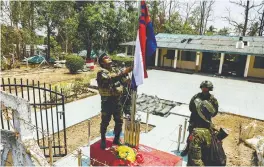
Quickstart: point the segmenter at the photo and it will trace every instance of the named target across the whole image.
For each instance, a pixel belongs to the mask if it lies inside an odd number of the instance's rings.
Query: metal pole
[[[185,118],[184,127],[183,132],[183,136],[182,143],[184,143],[186,133],[187,123],[187,118]]]
[[[53,156],[52,143],[53,142],[50,135],[49,134],[48,140],[49,154],[50,162],[49,162],[52,167],[53,164]]]
[[[179,129],[178,138],[178,146],[177,150],[179,153],[180,148],[180,144],[181,136],[182,129],[182,125],[179,125]]]
[[[148,131],[148,124],[149,116],[149,112],[147,112],[146,125],[146,132],[145,130],[146,134]]]
[[[90,130],[90,126],[91,128],[90,123],[90,119],[88,119],[88,146],[90,146],[90,133],[91,135]]]
[[[78,151],[78,165],[79,167],[82,166],[82,161],[81,163],[82,155],[82,150],[80,148]]]

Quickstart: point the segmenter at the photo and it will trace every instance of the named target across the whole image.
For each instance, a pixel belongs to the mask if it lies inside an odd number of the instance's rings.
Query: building
[[[245,77],[264,78],[264,37],[250,37],[214,36],[188,35],[159,33],[156,37],[158,47],[154,57],[152,57],[149,65],[161,68],[170,68],[174,70],[183,70],[197,72],[225,75],[230,75],[240,77]],[[126,46],[126,55],[133,55],[132,53],[135,42],[131,41],[119,45]]]

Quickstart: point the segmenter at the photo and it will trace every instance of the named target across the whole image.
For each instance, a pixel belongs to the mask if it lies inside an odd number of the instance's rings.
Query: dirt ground
[[[70,153],[80,147],[88,144],[88,120],[87,120],[80,123],[70,127],[66,129],[67,141],[67,145],[68,153]],[[100,131],[99,133],[100,128],[101,116],[100,114],[90,119],[90,126],[91,124],[90,133],[90,141],[98,137],[100,137]],[[108,131],[113,130],[114,128],[114,123],[113,119],[112,119],[108,127]],[[61,145],[64,145],[63,140],[63,134],[64,133],[60,132],[59,137],[61,141]],[[140,126],[141,132],[142,132],[146,130],[146,124],[141,124],[141,128]],[[58,142],[58,137],[56,133],[55,136],[55,140],[54,138],[56,145]],[[149,125],[148,127],[148,131],[150,131],[155,127],[150,125]],[[47,137],[45,140],[45,144],[47,147],[48,142],[47,143]],[[40,140],[41,145],[42,144],[42,140]]]
[[[254,150],[247,146],[242,142],[239,143],[239,141],[240,123],[243,126],[247,125],[253,121],[255,120],[243,117],[227,114],[223,114],[219,113],[213,120],[214,123],[218,128],[223,127],[221,128],[226,128],[229,132],[229,136],[223,140],[223,144],[227,157],[227,166],[256,166],[256,159],[254,154]],[[255,136],[260,135],[264,136],[264,121],[257,121],[257,125],[255,131]]]
[[[27,78],[28,79],[30,84],[31,82],[32,84],[32,80],[39,81],[42,83],[52,84],[57,83],[63,81],[71,81],[77,78],[81,78],[90,76],[95,77],[97,72],[99,68],[95,68],[94,71],[82,72],[80,72],[76,74],[70,74],[67,68],[55,68],[49,67],[49,68],[42,69],[44,68],[34,68],[28,69],[24,68],[20,69],[14,69],[6,71],[2,71],[0,72],[1,78],[6,78],[4,79],[10,78],[12,84],[13,82],[13,78],[19,79],[19,81],[21,77],[22,78],[25,83]]]
[[[217,128],[226,128],[229,132],[229,136],[223,140],[224,149],[226,153],[227,157],[227,166],[256,166],[256,159],[254,154],[254,150],[244,144],[243,142],[239,143],[239,138],[240,124],[246,125],[253,121],[253,119],[246,118],[227,114],[219,113],[213,120],[213,121]],[[69,153],[84,145],[88,144],[88,121],[85,121],[70,127],[66,130],[67,136],[68,153]],[[95,139],[96,137],[100,137],[99,129],[100,125],[100,114],[91,119],[91,140]],[[255,135],[264,135],[264,121],[257,121],[257,126],[255,131]],[[112,120],[109,125],[108,130],[114,129],[114,121]],[[146,125],[141,123],[141,131],[145,131]],[[149,126],[149,131],[156,127]],[[60,137],[62,140],[63,135],[61,132]],[[57,135],[55,139],[57,142]]]
[[[246,125],[253,121],[253,119],[246,118],[232,115],[228,114],[218,114],[213,120],[214,124],[218,127],[220,127],[228,129],[230,134],[223,142],[224,146],[227,156],[227,166],[249,166],[256,165],[255,161],[254,150],[250,148],[243,143],[239,143],[239,138],[240,124]],[[52,84],[64,81],[70,82],[77,78],[90,76],[95,78],[98,68],[97,68],[92,72],[82,72],[73,75],[69,73],[66,68],[57,69],[53,68],[49,68],[43,69],[44,68],[26,69],[15,69],[7,71],[0,71],[1,78],[16,78],[18,79],[23,78],[24,82],[27,79],[31,80],[40,81],[40,83],[44,83]],[[87,127],[88,125],[87,120],[83,122],[78,124],[71,127],[67,128],[67,132],[68,152],[69,153],[81,146],[87,144],[88,140],[88,131]],[[91,141],[95,138],[100,136],[99,131],[100,120],[100,116],[97,116],[91,119]],[[255,135],[264,135],[264,121],[257,121],[257,125]],[[112,120],[108,129],[113,129],[114,123]],[[145,125],[142,123],[141,130],[145,130]],[[61,136],[62,139],[62,133]]]

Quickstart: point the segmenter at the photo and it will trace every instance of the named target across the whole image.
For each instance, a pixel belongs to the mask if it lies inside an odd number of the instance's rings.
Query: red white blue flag
[[[134,66],[132,80],[132,86],[131,86],[133,90],[136,90],[139,85],[143,84],[143,80],[148,77],[147,72],[146,70],[148,57],[154,56],[154,52],[156,51],[157,45],[153,27],[148,11],[145,1],[141,1],[141,15],[139,19],[139,28],[137,34],[136,45],[135,49],[134,62]]]

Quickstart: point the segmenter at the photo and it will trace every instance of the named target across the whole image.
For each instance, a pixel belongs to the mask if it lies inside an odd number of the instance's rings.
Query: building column
[[[127,57],[128,51],[128,46],[126,46],[125,50],[125,54]]]
[[[200,52],[196,52],[196,61],[195,68],[195,72],[198,72],[199,63],[200,57]]]
[[[177,66],[177,62],[178,50],[175,50],[174,64],[173,68],[174,66],[175,70]]]
[[[248,75],[248,73],[250,61],[251,56],[249,55],[247,55],[246,65],[245,66],[244,77],[247,77]]]
[[[222,68],[224,61],[225,54],[223,53],[221,53],[220,64],[219,65],[219,69],[218,73],[221,74],[222,72]]]
[[[160,49],[156,48],[156,52],[155,61],[155,66],[157,67],[158,66],[158,62],[159,50]]]

